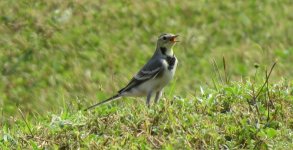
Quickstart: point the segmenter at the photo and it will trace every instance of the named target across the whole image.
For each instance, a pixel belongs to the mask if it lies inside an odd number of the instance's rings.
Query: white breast
[[[162,80],[168,83],[173,77],[175,73],[177,65],[177,59],[176,59],[173,69],[169,70],[168,67],[168,63],[165,59],[163,62],[164,66],[165,69],[164,74],[162,78]]]

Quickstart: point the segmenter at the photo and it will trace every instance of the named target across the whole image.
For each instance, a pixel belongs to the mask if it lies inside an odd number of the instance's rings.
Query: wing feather
[[[126,87],[117,92],[120,93],[130,90],[134,87],[136,87],[141,84],[148,80],[149,80],[156,77],[162,70],[163,72],[163,66],[162,62],[158,59],[154,59],[156,60],[151,60],[133,77]]]

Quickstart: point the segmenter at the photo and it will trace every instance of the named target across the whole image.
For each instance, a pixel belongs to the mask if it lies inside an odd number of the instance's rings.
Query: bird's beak
[[[171,37],[170,40],[172,42],[179,42],[179,41],[175,39],[180,35],[175,35]]]

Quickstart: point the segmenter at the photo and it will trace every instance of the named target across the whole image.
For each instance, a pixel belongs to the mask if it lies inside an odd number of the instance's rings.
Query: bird
[[[150,102],[153,95],[155,95],[154,102],[157,103],[162,96],[164,88],[173,78],[176,70],[178,61],[174,54],[173,49],[174,45],[178,42],[177,37],[180,36],[170,33],[164,33],[159,36],[157,40],[156,49],[153,55],[149,60],[142,68],[130,81],[125,87],[121,89],[113,96],[109,98],[91,106],[85,109],[85,111],[92,109],[100,105],[111,101],[116,100],[122,97],[146,97],[146,105],[150,108]]]

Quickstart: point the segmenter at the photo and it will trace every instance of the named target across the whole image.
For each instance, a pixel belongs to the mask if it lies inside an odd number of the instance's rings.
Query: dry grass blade
[[[215,59],[211,60],[213,61],[214,72],[215,70],[216,74],[218,74],[219,78],[223,84],[224,82],[220,73],[219,68],[215,60]]]
[[[31,135],[31,138],[34,137],[32,131],[25,118],[23,113],[19,107],[18,109],[19,111],[23,120],[25,123]]]

